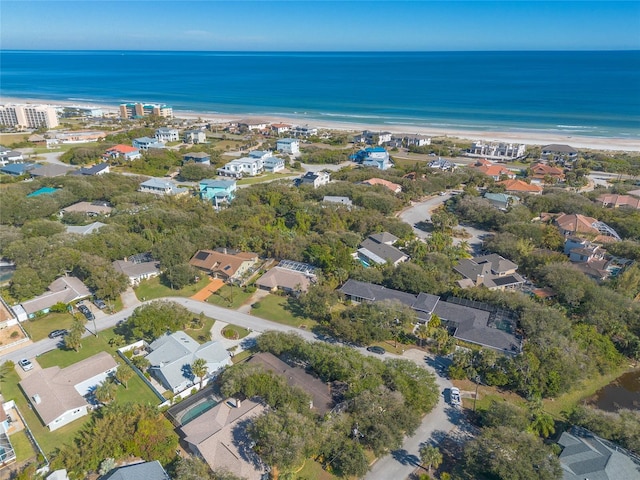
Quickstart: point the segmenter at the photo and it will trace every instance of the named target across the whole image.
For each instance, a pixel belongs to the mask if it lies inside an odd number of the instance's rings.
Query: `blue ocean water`
[[[640,51],[570,52],[444,52],[322,53],[90,51],[1,51],[0,56],[0,96],[112,104],[130,101],[165,103],[178,110],[241,115],[281,115],[312,121],[316,119],[377,125],[402,125],[439,128],[504,131],[544,131],[574,135],[640,138]]]

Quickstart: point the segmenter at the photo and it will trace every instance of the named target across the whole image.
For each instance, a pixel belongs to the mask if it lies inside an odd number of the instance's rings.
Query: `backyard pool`
[[[180,424],[185,425],[209,410],[215,406],[219,403],[215,400],[209,398],[200,403],[199,403],[185,412],[183,416],[180,419]]]

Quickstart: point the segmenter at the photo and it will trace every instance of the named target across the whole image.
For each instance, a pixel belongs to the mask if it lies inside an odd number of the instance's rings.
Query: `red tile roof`
[[[126,145],[120,144],[118,144],[108,149],[107,152],[116,152],[120,154],[123,154],[130,153],[138,151],[138,149],[134,147]]]
[[[521,180],[511,179],[498,182],[499,185],[504,185],[507,192],[541,193],[543,188],[537,185],[533,185],[528,183]]]

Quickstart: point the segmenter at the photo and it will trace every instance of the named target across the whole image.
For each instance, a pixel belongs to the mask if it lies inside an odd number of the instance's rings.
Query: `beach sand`
[[[598,150],[633,152],[640,152],[640,139],[579,136],[571,136],[541,131],[504,132],[451,129],[424,128],[411,125],[402,125],[386,126],[319,120],[311,118],[299,118],[282,116],[256,115],[214,114],[204,112],[182,111],[174,110],[174,117],[180,119],[200,119],[208,123],[226,124],[231,121],[243,119],[260,119],[270,123],[284,123],[292,125],[308,125],[317,128],[342,131],[359,132],[364,130],[379,131],[383,130],[393,133],[402,133],[410,135],[424,135],[432,137],[443,137],[458,138],[466,140],[480,140],[488,142],[503,142],[530,145],[568,144],[575,148]],[[0,104],[15,103],[22,103],[45,104],[59,106],[81,105],[77,102],[69,101],[0,97]],[[82,106],[92,106],[101,108],[105,113],[118,113],[119,109],[117,105],[109,104],[96,104],[82,104]]]

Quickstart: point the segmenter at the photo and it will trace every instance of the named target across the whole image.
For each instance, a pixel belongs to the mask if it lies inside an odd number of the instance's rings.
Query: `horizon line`
[[[0,49],[0,54],[14,52],[154,52],[187,53],[234,53],[239,54],[272,53],[303,53],[307,54],[320,53],[352,54],[355,53],[467,53],[493,53],[536,52],[552,52],[556,53],[569,52],[640,52],[640,48],[611,48],[595,49],[591,48],[587,49],[506,49],[470,50],[191,50],[187,49],[183,50],[155,49],[116,49],[108,48],[86,49],[24,49],[17,48],[13,49]]]

